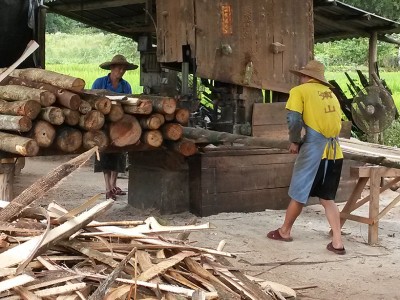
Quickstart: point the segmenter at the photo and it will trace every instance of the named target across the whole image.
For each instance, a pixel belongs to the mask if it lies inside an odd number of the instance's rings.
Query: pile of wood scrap
[[[155,299],[281,299],[273,295],[269,287],[268,293],[228,263],[224,257],[234,257],[234,255],[223,251],[193,246],[178,237],[172,238],[171,234],[209,229],[211,224],[176,226],[162,226],[152,216],[144,221],[130,221],[98,222],[93,220],[113,205],[111,200],[97,203],[97,195],[79,207],[69,211],[54,202],[46,208],[27,208],[10,221],[0,223],[0,299]],[[9,203],[0,202],[3,207]]]
[[[177,100],[173,98],[147,95],[129,95],[129,97],[110,97],[84,90],[85,82],[81,79],[50,71],[39,69],[31,68],[29,69],[16,69],[0,83],[0,151],[26,156],[57,154],[79,153],[96,146],[102,151],[129,151],[153,149],[165,146],[186,156],[194,154],[197,150],[195,144],[183,138],[183,126],[189,121],[189,110],[178,107]],[[6,69],[0,69],[0,73]]]

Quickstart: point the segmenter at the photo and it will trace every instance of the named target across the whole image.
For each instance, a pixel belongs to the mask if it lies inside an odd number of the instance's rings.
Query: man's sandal
[[[114,187],[111,191],[113,194],[118,195],[126,195],[126,192],[122,191],[119,187]]]
[[[343,255],[346,254],[346,251],[344,247],[339,249],[338,248],[334,248],[332,242],[331,242],[327,245],[326,249],[334,253],[339,255]]]
[[[293,238],[291,237],[286,238],[282,237],[279,231],[279,229],[275,229],[277,230],[272,231],[267,234],[267,237],[270,239],[281,241],[288,242],[292,242],[293,240]]]
[[[117,199],[115,194],[111,191],[107,191],[109,192],[106,192],[106,199],[110,199],[115,200]]]

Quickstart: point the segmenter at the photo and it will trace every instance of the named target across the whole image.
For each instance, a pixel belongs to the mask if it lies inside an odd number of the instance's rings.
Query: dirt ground
[[[225,213],[198,219],[200,223],[211,222],[217,229],[189,234],[189,239],[193,244],[205,247],[216,248],[221,240],[226,240],[225,251],[237,254],[237,258],[229,261],[247,274],[286,285],[297,289],[298,299],[400,299],[400,279],[399,275],[400,257],[400,205],[393,208],[380,222],[379,231],[380,242],[378,246],[371,246],[367,244],[368,225],[348,221],[343,228],[345,246],[348,253],[344,256],[338,256],[324,249],[329,241],[329,228],[320,205],[313,205],[305,208],[295,225],[293,233],[294,242],[289,243],[273,241],[265,238],[267,231],[277,228],[283,221],[284,211],[267,210],[255,213]],[[52,201],[59,203],[68,209],[74,208],[95,194],[103,192],[103,178],[101,173],[93,173],[92,163],[88,162],[80,169],[65,179],[35,204],[45,205]],[[112,208],[101,220],[143,220],[150,215],[159,217],[170,224],[183,225],[195,216],[189,213],[159,216],[158,211],[138,211],[127,204],[127,195],[118,199]],[[24,170],[15,178],[14,193],[19,193],[39,178],[66,161],[68,156],[47,158],[28,158]],[[389,203],[399,193],[388,190],[381,197],[381,204]],[[119,178],[119,185],[127,191],[128,180]],[[367,216],[367,210],[361,207],[358,214]],[[344,205],[339,203],[340,209]]]

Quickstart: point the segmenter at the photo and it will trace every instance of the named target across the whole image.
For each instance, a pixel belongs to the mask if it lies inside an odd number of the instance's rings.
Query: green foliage
[[[389,128],[385,130],[384,135],[384,144],[390,146],[400,147],[400,120],[397,120],[393,122],[393,123]]]
[[[392,0],[367,0],[369,1],[361,0],[340,0],[343,2],[350,5],[357,7],[384,17],[389,18],[395,20],[400,20],[400,2]]]
[[[368,39],[364,38],[360,38],[358,39],[353,39],[324,43],[315,44],[315,57],[327,66],[344,66],[344,65],[357,67],[362,66],[368,66]],[[396,45],[383,42],[378,42],[378,62],[379,66],[392,69],[400,69],[397,60],[398,50]],[[394,38],[398,38],[396,35]]]

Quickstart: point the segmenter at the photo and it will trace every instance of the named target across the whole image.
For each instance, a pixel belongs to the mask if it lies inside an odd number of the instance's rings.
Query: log
[[[121,105],[119,104],[112,104],[111,107],[109,114],[108,114],[105,116],[106,120],[112,122],[116,122],[122,119],[124,115],[124,111]]]
[[[58,127],[56,134],[55,143],[58,149],[62,151],[67,153],[71,153],[79,149],[82,145],[82,135],[81,131],[75,128],[64,126],[59,128]]]
[[[74,110],[67,108],[62,108],[62,110],[64,118],[64,123],[67,125],[74,126],[78,124],[79,124],[80,118],[81,115],[80,115],[79,111]]]
[[[163,115],[159,113],[154,113],[149,116],[140,118],[139,120],[140,124],[143,129],[150,129],[154,130],[158,129],[165,123],[165,119]]]
[[[78,109],[80,113],[85,114],[87,114],[90,110],[91,112],[92,108],[89,102],[85,101],[86,100],[81,100],[81,101],[80,105]]]
[[[175,118],[175,113],[170,113],[172,114],[164,114],[164,117],[166,122],[170,122],[174,120]]]
[[[150,115],[153,110],[153,108],[152,103],[153,102],[144,100],[139,102],[135,105],[128,105],[122,104],[123,109],[125,113],[132,114]]]
[[[63,124],[65,118],[63,112],[61,108],[50,106],[51,107],[46,107],[42,108],[40,114],[39,113],[39,118],[48,122],[51,124],[55,125],[59,125]]]
[[[148,130],[143,132],[141,137],[140,140],[143,143],[153,147],[159,147],[161,146],[163,142],[163,138],[161,132],[158,130]]]
[[[56,100],[56,96],[52,93],[48,91],[24,86],[16,85],[8,85],[4,86],[0,86],[0,98],[10,101],[22,101],[33,100],[39,102],[41,105],[46,107],[52,105]]]
[[[288,149],[289,145],[289,141],[280,139],[262,138],[240,135],[236,134],[232,134],[224,132],[220,132],[199,128],[187,127],[183,127],[183,136],[194,141],[196,143],[216,144],[229,143],[233,143],[246,146],[253,146],[274,148],[283,149]]]
[[[0,114],[18,116],[26,116],[30,118],[32,120],[36,118],[40,112],[41,108],[41,106],[39,102],[33,100],[23,101],[7,102],[9,101],[0,100]]]
[[[0,150],[11,153],[18,154],[24,156],[34,156],[39,152],[39,147],[36,141],[32,139],[11,134],[2,132],[0,132]]]
[[[138,121],[135,117],[131,115],[125,114],[123,118],[119,121],[110,124],[109,129],[109,135],[112,145],[119,147],[127,146],[128,145],[132,145],[139,141],[142,131],[142,129]]]
[[[165,123],[161,128],[162,134],[164,139],[169,140],[176,141],[182,138],[183,134],[183,129],[181,125],[176,123]]]
[[[0,115],[0,130],[12,131],[23,132],[28,132],[32,127],[32,122],[30,118],[26,116],[16,116],[4,115]]]
[[[196,153],[197,153],[197,147],[195,143],[194,142],[184,138],[177,141],[166,143],[167,147],[174,151],[179,153],[186,157],[193,155]]]
[[[139,100],[141,101],[148,100],[146,101],[151,101],[153,107],[153,111],[164,114],[170,114],[174,113],[176,109],[177,103],[176,99],[169,97],[158,96],[144,95],[136,95]]]
[[[105,149],[109,144],[109,140],[105,132],[100,130],[97,130],[93,131],[88,131],[83,134],[83,147],[86,151],[96,146],[101,150]]]
[[[31,80],[31,81],[47,83],[64,89],[75,91],[81,91],[85,86],[85,81],[82,79],[42,69],[30,68],[25,69],[17,69],[12,72],[10,76]]]
[[[177,122],[182,125],[187,125],[189,121],[190,116],[190,112],[188,109],[184,108],[180,108],[176,110],[175,114],[175,118],[176,122]]]
[[[91,110],[86,114],[80,116],[79,124],[80,128],[84,129],[85,130],[98,130],[102,128],[104,124],[105,120],[104,114],[103,114],[99,111],[95,110]]]
[[[44,148],[46,148],[52,145],[56,135],[56,131],[52,124],[46,121],[41,120],[37,120],[34,124],[32,129],[28,136],[36,141],[39,147]]]
[[[99,111],[105,115],[110,113],[111,107],[111,100],[104,96],[100,96],[91,94],[81,93],[81,99],[82,99],[88,102],[91,106],[91,108]]]
[[[34,82],[29,80],[16,77],[11,77],[11,76],[7,78],[8,84],[19,85],[25,86],[38,89],[50,91],[52,93],[56,96],[56,103],[57,103],[67,108],[74,110],[78,110],[80,105],[81,99],[78,95],[69,91],[58,87],[53,85],[40,82]]]

